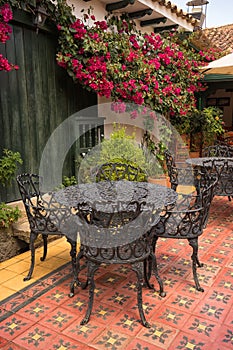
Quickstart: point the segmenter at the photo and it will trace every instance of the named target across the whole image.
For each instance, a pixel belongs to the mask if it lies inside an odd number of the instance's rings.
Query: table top
[[[160,213],[164,205],[173,204],[177,198],[177,193],[171,189],[161,185],[144,182],[133,182],[132,181],[102,181],[98,183],[83,184],[70,186],[58,191],[54,195],[56,200],[60,203],[69,207],[79,207],[83,205],[83,212],[87,207],[91,214],[95,211],[100,212],[104,221],[108,218],[112,219],[114,216],[119,214],[121,218],[119,225],[107,225],[107,228],[97,224],[96,221],[90,222],[84,221],[81,214],[74,215],[75,219],[76,227],[80,234],[83,244],[106,247],[123,244],[138,238],[147,232],[158,222]],[[132,212],[133,209],[139,208],[137,214],[130,220],[121,220],[127,216],[127,212]],[[70,223],[72,231],[74,223]],[[68,230],[67,223],[64,229]],[[134,203],[138,204],[134,207]]]
[[[229,160],[233,162],[233,158],[225,157],[199,157],[197,158],[188,158],[186,161],[186,163],[192,165],[201,166],[205,163],[203,162],[213,161],[213,160],[217,162],[225,161],[229,161]]]
[[[96,183],[81,184],[67,187],[55,193],[56,200],[60,203],[70,207],[75,207],[80,203],[85,202],[104,212],[113,212],[117,210],[116,204],[120,202],[126,205],[134,201],[138,201],[140,203],[145,202],[145,206],[151,207],[152,203],[156,207],[160,207],[164,205],[172,204],[177,199],[177,194],[171,189],[161,185],[148,183],[149,182],[140,182],[126,181],[103,181]]]

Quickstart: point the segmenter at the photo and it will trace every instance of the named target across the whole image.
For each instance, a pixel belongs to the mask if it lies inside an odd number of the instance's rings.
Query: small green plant
[[[16,173],[17,167],[18,165],[23,163],[21,156],[19,152],[14,152],[10,150],[4,149],[3,151],[3,155],[0,159],[0,184],[5,187],[6,186],[10,184],[14,177]],[[1,202],[0,205],[0,228],[6,228],[10,227],[11,224],[15,222],[20,218],[21,214],[21,213],[18,207],[11,207],[6,204],[7,203]]]
[[[77,180],[75,176],[67,177],[69,176],[64,176],[63,178],[62,187],[68,187],[74,185],[78,184],[77,183]]]
[[[119,125],[114,125],[113,131],[109,139],[104,139],[101,145],[101,148],[99,162],[100,164],[114,160],[118,161],[122,161],[127,164],[138,167],[143,170],[146,170],[146,163],[144,155],[141,149],[135,140],[135,134],[129,135],[126,134],[126,127]]]
[[[223,134],[225,130],[224,129],[224,123],[222,119],[223,115],[222,110],[216,107],[209,106],[201,110],[196,110],[190,117],[190,121],[189,132],[191,136],[191,149],[200,148],[206,147],[214,143],[217,137]],[[199,133],[199,138],[198,136]]]
[[[1,204],[0,202],[0,228],[6,228],[10,227],[11,224],[17,221],[21,216],[21,212],[18,207],[13,208],[13,207],[8,206],[7,204],[2,202]]]
[[[17,168],[18,165],[23,163],[19,152],[14,152],[10,150],[6,149],[3,150],[3,155],[0,159],[0,183],[4,186],[9,185],[15,175]]]
[[[126,127],[117,124],[115,124],[112,132],[109,139],[104,139],[100,145],[89,152],[80,164],[79,171],[79,179],[81,179],[81,182],[88,182],[92,181],[91,177],[92,169],[99,165],[112,162],[116,163],[127,164],[137,168],[141,170],[141,174],[138,181],[145,181],[148,167],[144,153],[142,149],[136,142],[135,138],[135,134],[129,135],[126,134]]]

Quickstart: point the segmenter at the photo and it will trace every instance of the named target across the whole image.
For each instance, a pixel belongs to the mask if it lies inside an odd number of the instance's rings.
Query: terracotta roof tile
[[[177,13],[175,14],[179,17],[181,17],[184,19],[189,23],[190,23],[195,27],[199,22],[198,20],[191,16],[191,14],[186,12],[181,9],[178,8],[173,2],[166,0],[152,0],[152,2],[157,2],[161,5],[166,7],[166,8],[171,10],[172,13]]]
[[[233,24],[228,24],[230,25],[226,25],[217,27],[207,28],[203,30],[204,35],[221,50],[229,52],[233,52]]]

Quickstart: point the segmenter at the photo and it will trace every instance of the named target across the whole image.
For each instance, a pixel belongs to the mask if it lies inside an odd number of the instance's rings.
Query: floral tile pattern
[[[101,266],[95,275],[94,303],[89,322],[85,324],[80,324],[86,313],[89,297],[89,287],[83,290],[79,287],[75,287],[75,295],[70,299],[69,294],[70,283],[72,279],[70,263],[66,264],[42,278],[0,302],[0,349],[7,350],[69,350],[73,349],[92,350],[96,349],[123,350],[159,350],[163,349],[172,350],[177,349],[190,350],[233,350],[233,266],[232,203],[226,198],[215,197],[213,201],[209,223],[199,239],[199,256],[204,265],[198,271],[199,281],[205,292],[198,292],[194,286],[191,263],[191,250],[186,240],[159,239],[156,250],[159,273],[163,280],[166,293],[165,298],[158,295],[158,283],[153,275],[151,279],[154,289],[143,288],[143,311],[151,328],[144,328],[140,321],[137,303],[137,282],[135,273],[131,271],[130,266],[124,265]],[[83,269],[81,279],[85,281],[86,269]]]

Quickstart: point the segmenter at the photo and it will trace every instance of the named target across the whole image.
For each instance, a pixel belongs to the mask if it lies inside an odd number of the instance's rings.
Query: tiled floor
[[[143,289],[143,307],[147,320],[151,323],[151,328],[145,328],[140,323],[136,302],[135,283],[136,279],[134,273],[125,265],[115,265],[101,268],[96,275],[95,297],[92,315],[88,324],[81,326],[80,322],[84,315],[88,300],[87,290],[76,289],[74,298],[68,298],[69,285],[71,278],[71,270],[69,260],[69,245],[63,238],[49,244],[48,259],[44,262],[39,261],[40,253],[38,248],[36,267],[31,281],[23,282],[23,277],[27,273],[30,257],[28,252],[0,264],[0,349],[30,349],[56,350],[77,349],[105,349],[118,350],[147,349],[228,350],[233,348],[233,203],[224,198],[216,197],[213,202],[208,225],[199,241],[199,256],[205,267],[198,269],[201,284],[206,290],[202,293],[196,291],[193,286],[190,262],[191,249],[186,241],[176,240],[159,240],[157,252],[160,273],[165,283],[167,297],[161,298],[154,290]]]

